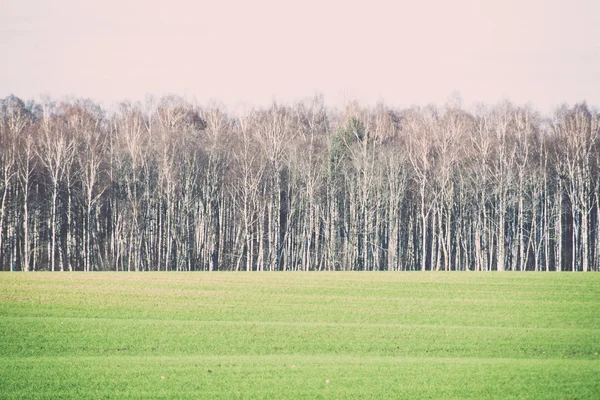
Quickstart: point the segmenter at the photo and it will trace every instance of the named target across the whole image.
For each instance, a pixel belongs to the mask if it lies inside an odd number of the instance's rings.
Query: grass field
[[[45,398],[386,398],[462,398],[600,399],[600,273],[345,273],[0,273],[0,398],[40,399]]]

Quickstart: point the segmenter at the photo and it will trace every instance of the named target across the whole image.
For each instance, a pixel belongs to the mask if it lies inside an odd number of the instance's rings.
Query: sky
[[[216,101],[231,108],[244,104],[263,106],[275,101],[289,103],[321,93],[329,106],[341,106],[352,99],[369,106],[382,102],[394,107],[444,103],[458,92],[465,106],[481,102],[490,104],[506,99],[519,104],[529,104],[546,113],[563,103],[573,104],[585,100],[591,106],[600,106],[600,0],[457,0],[369,1],[307,0],[302,1],[266,0],[239,1],[125,0],[0,0],[0,98],[12,94],[27,99],[48,95],[57,99],[65,96],[86,97],[108,106],[125,99],[142,100],[148,95],[176,94],[201,104]]]

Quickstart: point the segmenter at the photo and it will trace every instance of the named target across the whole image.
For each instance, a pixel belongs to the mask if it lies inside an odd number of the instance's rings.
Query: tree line
[[[600,113],[584,104],[560,107],[548,118],[528,106],[517,106],[507,102],[465,110],[458,105],[415,107],[399,110],[381,104],[368,108],[352,102],[341,110],[327,108],[321,95],[290,105],[273,104],[267,108],[250,108],[232,115],[216,104],[200,107],[173,96],[136,103],[125,102],[109,111],[86,99],[27,101],[11,96],[0,101],[0,265],[5,270],[93,271],[200,270],[272,271],[277,270],[351,270],[598,271],[600,267]]]

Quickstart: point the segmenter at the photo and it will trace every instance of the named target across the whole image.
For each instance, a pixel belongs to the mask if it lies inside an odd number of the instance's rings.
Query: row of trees
[[[543,118],[529,107],[518,107],[506,102],[468,112],[457,106],[391,109],[383,105],[368,109],[352,103],[342,111],[326,109],[320,96],[289,106],[273,105],[267,109],[249,109],[234,117],[218,106],[196,107],[175,96],[143,103],[124,103],[110,113],[87,100],[26,102],[11,96],[0,101],[0,265],[6,270],[254,270],[504,270],[583,271],[600,269],[600,114],[583,104],[558,109],[551,118]]]

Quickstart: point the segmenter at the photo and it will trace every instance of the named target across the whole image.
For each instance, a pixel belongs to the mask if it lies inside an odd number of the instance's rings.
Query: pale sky
[[[141,100],[147,95],[178,94],[202,104],[215,99],[232,108],[241,103],[265,105],[275,100],[287,103],[322,92],[328,105],[340,105],[353,98],[366,105],[382,101],[396,108],[431,103],[442,105],[457,90],[467,106],[476,102],[494,103],[505,98],[520,104],[529,103],[545,113],[564,102],[571,104],[585,100],[592,106],[600,106],[600,0],[530,0],[364,1],[312,0],[291,2],[281,0],[215,1],[149,0],[0,0],[0,98],[12,94],[27,99],[46,94],[58,99],[66,95],[90,98],[107,106],[124,99]]]

